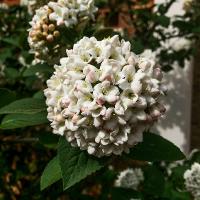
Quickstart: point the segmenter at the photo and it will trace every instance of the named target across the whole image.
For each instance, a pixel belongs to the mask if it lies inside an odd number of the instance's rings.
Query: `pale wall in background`
[[[190,148],[190,135],[191,113],[191,108],[192,86],[192,62],[186,62],[184,69],[183,69],[178,66],[173,66],[176,69],[165,75],[166,82],[168,83],[168,89],[169,89],[167,97],[164,99],[167,104],[167,110],[166,117],[160,121],[156,127],[155,126],[155,131],[174,143],[178,146],[186,153],[188,153]],[[184,13],[182,6],[183,0],[177,0],[169,11],[168,16],[172,16],[175,14],[179,14],[179,15]],[[160,3],[165,2],[165,0],[156,0],[155,3]],[[176,45],[176,41],[173,41],[174,45]],[[178,38],[175,40],[180,41]]]

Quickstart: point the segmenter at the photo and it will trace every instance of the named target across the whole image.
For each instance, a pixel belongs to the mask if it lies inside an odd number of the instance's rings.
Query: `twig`
[[[39,142],[39,138],[24,138],[14,137],[16,138],[11,137],[7,137],[7,138],[0,139],[0,143],[32,143]]]

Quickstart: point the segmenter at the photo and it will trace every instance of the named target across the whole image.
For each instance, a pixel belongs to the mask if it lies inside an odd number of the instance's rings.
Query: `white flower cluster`
[[[36,9],[37,9],[44,5],[49,1],[47,0],[20,0],[20,5],[22,6],[26,6],[28,10],[28,13],[31,15],[33,15]]]
[[[137,190],[142,181],[144,181],[144,177],[143,172],[140,168],[135,168],[137,169],[127,169],[121,172],[120,173],[115,183],[116,188],[117,187],[121,187],[124,188]]]
[[[94,18],[94,14],[97,9],[94,5],[94,0],[59,0],[56,2],[50,2],[46,5],[36,10],[36,14],[33,17],[30,23],[31,27],[29,30],[29,34],[28,41],[32,51],[35,55],[38,60],[44,60],[48,59],[55,63],[53,57],[59,57],[60,51],[65,50],[62,47],[62,42],[60,42],[61,36],[61,32],[64,32],[62,28],[71,28],[79,23],[86,18]],[[64,48],[66,49],[66,45]]]
[[[137,56],[130,50],[131,46],[129,42],[121,41],[117,35],[110,38],[98,41],[93,37],[89,38],[85,37],[75,44],[72,50],[67,50],[67,57],[60,59],[61,66],[55,66],[55,73],[47,82],[48,87],[44,92],[47,98],[46,103],[48,106],[48,119],[52,122],[51,125],[55,134],[65,135],[67,140],[74,146],[78,147],[83,150],[87,150],[89,154],[92,154],[99,157],[113,154],[119,155],[123,152],[129,152],[129,149],[142,140],[142,132],[160,118],[165,111],[164,107],[160,102],[160,98],[165,92],[165,87],[161,84],[162,74],[160,67],[152,60]]]
[[[194,199],[195,200],[200,200],[200,164],[198,163],[194,163],[191,168],[192,169],[186,170],[185,174],[184,172],[185,185],[187,190],[193,195]]]

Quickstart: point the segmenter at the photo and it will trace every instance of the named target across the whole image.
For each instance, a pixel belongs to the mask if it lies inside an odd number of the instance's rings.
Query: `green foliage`
[[[167,182],[165,186],[165,194],[164,192],[163,197],[167,200],[191,200],[191,197],[189,193],[184,191],[179,191],[176,189],[177,188],[173,186],[171,182]]]
[[[58,156],[61,169],[61,171],[63,179],[63,189],[67,189],[93,173],[100,169],[105,165],[99,161],[101,160],[88,155],[86,152],[82,151],[78,148],[71,147],[71,145],[67,142],[65,138],[61,137],[58,148]]]
[[[173,144],[162,137],[158,135],[150,133],[144,133],[143,138],[144,136],[143,142],[138,144],[133,148],[131,150],[130,154],[128,154],[128,157],[132,159],[138,160],[149,161],[170,161],[181,160],[185,158],[185,157],[178,147],[177,147]]]
[[[59,161],[57,156],[55,157],[49,162],[45,168],[41,177],[40,186],[41,186],[41,190],[43,190],[52,184],[56,182],[62,178],[61,173],[61,171]]]
[[[23,76],[25,77],[34,76],[37,74],[35,73],[45,74],[49,75],[53,73],[54,69],[48,65],[46,64],[39,64],[31,66],[24,71]]]
[[[30,126],[39,125],[44,124],[48,122],[47,117],[46,119],[47,113],[45,112],[37,112],[39,113],[31,114],[10,114],[5,116],[2,121],[0,125],[0,129],[13,129],[25,127]]]
[[[140,198],[140,197],[139,193],[131,189],[119,188],[113,188],[111,193],[112,197],[113,200],[127,200],[132,198],[136,198],[136,199]]]
[[[165,184],[165,179],[164,175],[161,170],[157,167],[155,166],[151,166],[151,165],[144,168],[145,180],[143,187],[143,191],[148,195],[153,195],[157,196],[158,195],[162,195],[164,190]]]
[[[13,92],[5,88],[0,88],[0,100],[1,98],[0,104],[0,108],[4,106],[5,106],[5,105],[10,103],[16,99],[16,95],[15,92]]]
[[[46,110],[46,105],[44,100],[43,99],[29,98],[24,98],[26,99],[21,99],[11,103],[12,104],[7,105],[4,107],[0,109],[0,114],[8,114],[12,113],[21,114],[33,114],[41,112]]]
[[[58,143],[60,137],[57,135],[47,132],[41,131],[43,132],[38,132],[37,135],[38,138],[40,143],[46,147],[48,148],[57,149]]]

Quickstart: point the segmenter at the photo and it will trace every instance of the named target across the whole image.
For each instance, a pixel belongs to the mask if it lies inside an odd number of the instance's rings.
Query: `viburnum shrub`
[[[195,151],[186,159],[180,149],[170,142],[157,134],[152,133],[152,127],[167,115],[165,107],[167,91],[167,85],[163,77],[165,72],[172,70],[174,62],[184,67],[185,61],[191,57],[197,48],[192,47],[199,44],[199,5],[197,1],[184,1],[185,12],[182,16],[168,17],[167,13],[174,0],[170,0],[163,3],[154,5],[154,12],[145,1],[114,0],[110,1],[102,0],[44,0],[40,1],[34,0],[26,1],[22,0],[19,6],[10,7],[5,4],[0,4],[0,138],[2,142],[0,156],[1,170],[1,186],[0,199],[25,199],[29,198],[38,199],[50,199],[65,198],[71,200],[92,200],[96,199],[129,200],[133,199],[142,200],[160,199],[171,200],[188,200],[192,198],[199,200],[199,166],[200,160],[199,151]],[[127,27],[116,27],[117,22],[126,22]],[[175,46],[165,45],[173,37]],[[40,178],[40,192],[38,182]]]

